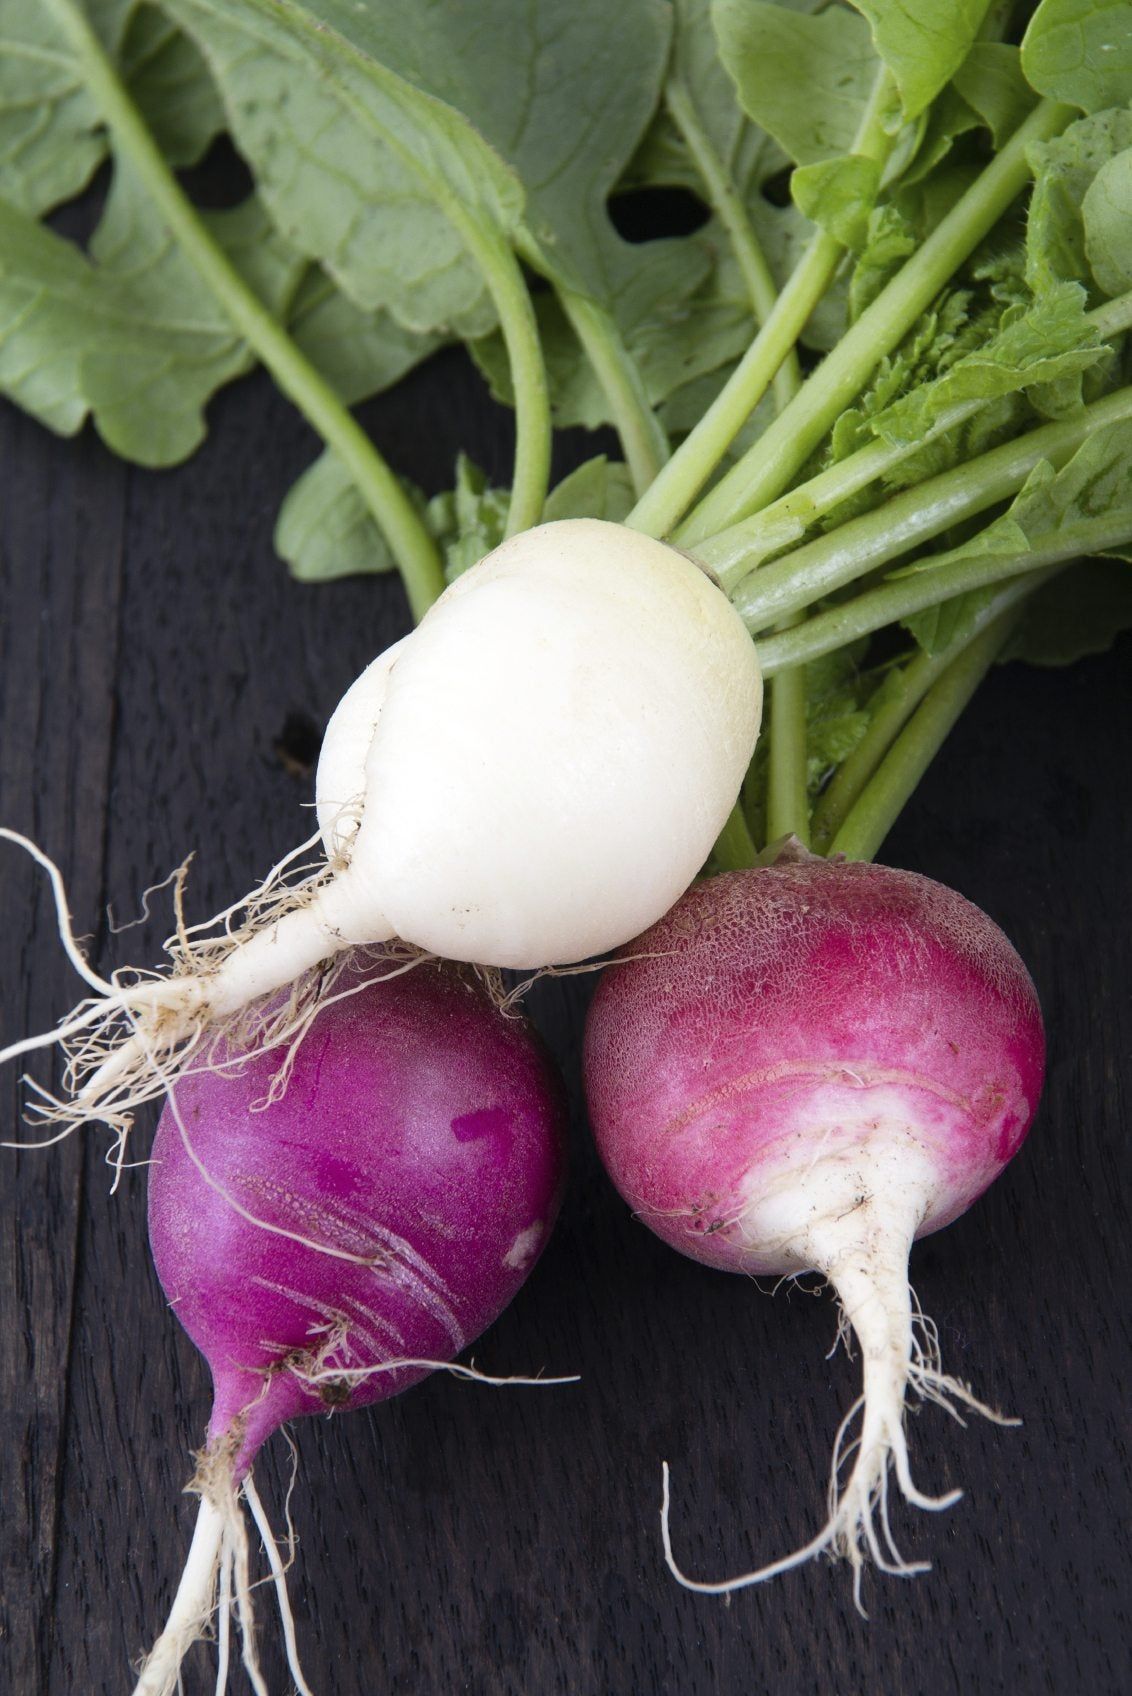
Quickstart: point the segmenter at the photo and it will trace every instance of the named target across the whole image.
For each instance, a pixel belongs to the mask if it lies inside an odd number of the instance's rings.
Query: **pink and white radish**
[[[522,969],[574,962],[615,947],[660,916],[696,875],[730,811],[750,759],[761,719],[761,683],[754,647],[736,611],[700,567],[668,545],[615,524],[583,519],[549,523],[510,539],[451,585],[412,633],[375,661],[344,697],[331,722],[317,775],[317,813],[327,856],[296,884],[275,872],[246,902],[224,913],[221,935],[171,938],[172,973],[106,982],[85,970],[94,997],[44,1041],[65,1040],[73,1099],[45,1107],[48,1118],[102,1118],[124,1130],[135,1104],[158,1092],[173,1055],[183,1064],[223,1032],[245,1040],[239,1019],[249,1003],[295,984],[301,1004],[320,965],[350,946],[400,940],[446,958]],[[280,1041],[297,1008],[283,1005],[271,1039]]]
[[[960,895],[920,875],[870,864],[831,863],[811,856],[701,882],[603,974],[589,1014],[585,1044],[586,1090],[595,1137],[611,1177],[634,1211],[667,1243],[710,1266],[756,1275],[825,1274],[862,1348],[864,1389],[837,1437],[828,1521],[798,1552],[733,1580],[699,1584],[683,1577],[669,1544],[667,1465],[662,1518],[666,1556],[672,1572],[692,1589],[721,1593],[773,1576],[825,1550],[849,1557],[857,1599],[865,1554],[886,1571],[912,1572],[894,1544],[887,1511],[889,1468],[905,1498],[923,1508],[943,1507],[957,1497],[925,1497],[911,1480],[903,1410],[909,1388],[932,1401],[976,1404],[968,1389],[942,1374],[934,1330],[913,1308],[906,1265],[913,1239],[945,1226],[970,1206],[1018,1150],[1037,1107],[1045,1061],[1042,1021],[1033,985],[1014,948],[989,918]],[[841,1452],[848,1425],[861,1412],[852,1473],[841,1483]]]
[[[277,1059],[262,1053],[178,1080],[158,1126],[150,1174],[148,1230],[157,1270],[173,1311],[212,1367],[213,1409],[194,1487],[202,1498],[193,1543],[167,1625],[142,1669],[136,1696],[166,1696],[177,1687],[181,1659],[222,1598],[235,1591],[243,1629],[245,1664],[257,1682],[247,1574],[247,1542],[237,1504],[242,1489],[264,1536],[276,1579],[293,1673],[302,1690],[280,1566],[249,1472],[256,1453],[273,1430],[298,1415],[361,1407],[397,1393],[460,1352],[510,1302],[544,1246],[558,1209],[563,1175],[563,1107],[554,1067],[522,1019],[500,1015],[484,988],[457,969],[426,961],[395,977],[372,978],[386,963],[365,952],[349,961],[337,1000],[324,1006],[291,1058],[286,1090],[274,1089]],[[222,1605],[220,1642],[227,1643],[227,1609]]]

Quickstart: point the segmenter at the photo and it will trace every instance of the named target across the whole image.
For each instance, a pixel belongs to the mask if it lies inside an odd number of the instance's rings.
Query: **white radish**
[[[546,524],[509,540],[449,587],[413,632],[377,659],[348,691],[332,718],[315,781],[319,826],[329,859],[296,884],[273,873],[243,906],[243,922],[217,935],[171,939],[172,974],[113,986],[68,1021],[71,1101],[46,1104],[46,1117],[72,1121],[100,1117],[125,1129],[130,1109],[220,1036],[251,1034],[239,1021],[250,1004],[277,995],[268,1014],[256,1011],[254,1039],[264,1046],[302,1031],[336,975],[324,965],[350,946],[399,939],[416,949],[486,966],[528,969],[575,962],[617,947],[656,920],[694,879],[729,813],[753,751],[761,716],[761,681],[754,647],[737,613],[703,569],[679,551],[620,525],[584,519]]]

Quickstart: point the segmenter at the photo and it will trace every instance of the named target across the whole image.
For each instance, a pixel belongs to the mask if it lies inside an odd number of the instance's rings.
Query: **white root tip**
[[[144,1662],[132,1696],[175,1696],[181,1689],[181,1667],[190,1647],[207,1636],[215,1615],[218,1666],[215,1696],[222,1696],[227,1687],[230,1653],[230,1615],[234,1611],[240,1630],[242,1664],[256,1696],[269,1696],[256,1651],[249,1540],[238,1497],[243,1494],[263,1543],[280,1616],[287,1662],[298,1696],[313,1696],[299,1662],[294,1620],[287,1592],[285,1565],[260,1498],[249,1473],[239,1492],[225,1479],[213,1479],[215,1487],[203,1496],[190,1550],[166,1625]]]
[[[861,1596],[862,1573],[869,1557],[878,1569],[892,1576],[911,1577],[930,1571],[929,1562],[905,1560],[895,1540],[889,1517],[889,1479],[894,1473],[901,1496],[912,1506],[931,1513],[949,1509],[962,1498],[963,1490],[956,1488],[937,1496],[926,1494],[912,1482],[903,1425],[903,1393],[898,1402],[874,1419],[864,1397],[855,1402],[837,1432],[831,1471],[829,1516],[815,1536],[792,1553],[736,1577],[718,1581],[698,1581],[688,1576],[674,1558],[670,1526],[671,1489],[669,1464],[662,1461],[661,1535],[666,1564],[675,1579],[686,1589],[705,1594],[723,1595],[766,1582],[825,1554],[847,1560],[853,1569],[853,1591],[856,1609],[866,1618]],[[1019,1424],[977,1401],[966,1386],[935,1371],[926,1372],[914,1363],[909,1369],[907,1383],[923,1397],[944,1405],[959,1418],[948,1397],[1004,1426]],[[858,1454],[849,1479],[842,1485],[842,1464],[855,1449]],[[845,1442],[851,1423],[863,1412],[862,1436]]]
[[[863,1359],[863,1391],[841,1422],[834,1443],[826,1521],[816,1535],[793,1553],[731,1579],[708,1583],[688,1578],[673,1557],[670,1530],[670,1487],[668,1463],[662,1465],[661,1529],[666,1565],[680,1584],[700,1593],[723,1595],[765,1582],[824,1554],[847,1560],[852,1567],[854,1604],[864,1617],[861,1591],[863,1569],[869,1560],[883,1573],[907,1578],[930,1570],[927,1562],[906,1560],[897,1545],[888,1514],[891,1478],[909,1505],[931,1513],[946,1510],[962,1498],[959,1488],[934,1497],[919,1489],[912,1480],[904,1424],[908,1391],[945,1409],[962,1424],[961,1408],[976,1412],[999,1424],[1017,1424],[979,1401],[967,1386],[942,1373],[936,1328],[915,1303],[907,1281],[908,1252],[925,1208],[914,1184],[872,1183],[884,1164],[880,1159],[862,1176],[863,1156],[851,1169],[851,1192],[806,1221],[804,1229],[788,1246],[800,1264],[819,1268],[835,1286],[842,1304],[839,1338],[850,1328],[859,1342]],[[853,1458],[849,1477],[843,1480],[844,1465]],[[848,1438],[859,1415],[859,1434]],[[814,1171],[807,1175],[812,1200]]]
[[[392,940],[380,915],[358,922],[349,871],[320,859],[296,867],[294,862],[318,842],[317,835],[280,862],[252,894],[205,925],[187,926],[182,911],[184,868],[173,877],[177,928],[165,945],[171,964],[166,974],[120,970],[103,979],[88,966],[75,939],[60,871],[35,845],[17,833],[0,828],[0,838],[18,844],[48,871],[54,893],[59,936],[69,959],[92,993],[56,1029],[0,1048],[0,1062],[57,1044],[65,1056],[64,1082],[57,1098],[35,1084],[28,1112],[34,1122],[69,1129],[100,1120],[117,1133],[111,1163],[121,1171],[128,1132],[137,1107],[163,1094],[171,1081],[192,1071],[223,1068],[232,1052],[284,1048],[278,1091],[284,1089],[293,1051],[321,1007],[330,999],[350,947]],[[419,951],[401,949],[402,958],[375,962],[375,978],[421,958]]]
[[[165,1627],[144,1661],[132,1696],[172,1696],[179,1686],[181,1664],[192,1645],[206,1634],[215,1609],[218,1578],[222,1563],[227,1571],[231,1560],[228,1545],[233,1507],[219,1506],[202,1495],[195,1531],[178,1588]]]

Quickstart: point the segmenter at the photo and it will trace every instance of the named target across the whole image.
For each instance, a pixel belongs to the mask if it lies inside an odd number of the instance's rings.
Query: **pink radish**
[[[884,1571],[913,1571],[894,1545],[886,1508],[890,1466],[906,1499],[923,1508],[943,1507],[955,1499],[925,1497],[911,1481],[903,1409],[909,1387],[930,1400],[977,1405],[968,1389],[942,1374],[934,1330],[913,1307],[906,1268],[912,1240],[950,1223],[975,1201],[1017,1151],[1033,1118],[1043,1077],[1044,1037],[1035,990],[1016,951],[989,918],[957,893],[914,873],[807,857],[713,879],[695,886],[602,977],[590,1012],[585,1043],[586,1086],[595,1139],[612,1178],[635,1212],[665,1241],[706,1265],[762,1276],[822,1272],[837,1291],[863,1355],[864,1393],[837,1437],[828,1521],[799,1551],[734,1580],[694,1584],[676,1566],[669,1539],[667,1466],[662,1517],[666,1556],[673,1573],[692,1588],[720,1593],[773,1576],[827,1549],[851,1560],[859,1605],[861,1566],[868,1553]],[[842,1486],[839,1467],[846,1428],[860,1409],[861,1424],[852,1471]]]
[[[371,953],[355,956],[305,1037],[286,1062],[286,1089],[278,1089],[279,1054],[264,1053],[182,1077],[173,1088],[155,1139],[149,1197],[150,1238],[157,1270],[173,1310],[213,1370],[213,1408],[195,1485],[202,1500],[193,1543],[169,1620],[141,1673],[137,1696],[174,1691],[182,1658],[222,1597],[234,1586],[243,1627],[245,1663],[258,1690],[247,1575],[247,1542],[236,1503],[242,1487],[263,1534],[276,1578],[293,1674],[302,1691],[281,1570],[249,1473],[256,1453],[271,1432],[296,1415],[360,1407],[392,1395],[460,1352],[510,1301],[531,1269],[554,1222],[563,1176],[563,1115],[557,1075],[523,1020],[501,1015],[480,983],[431,961],[372,982],[389,963]]]

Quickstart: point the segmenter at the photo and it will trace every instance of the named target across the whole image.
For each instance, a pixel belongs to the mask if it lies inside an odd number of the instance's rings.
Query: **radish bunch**
[[[909,1389],[930,1400],[978,1406],[967,1387],[943,1375],[933,1329],[912,1304],[906,1263],[913,1240],[949,1223],[971,1205],[1018,1150],[1038,1104],[1044,1061],[1043,1027],[1033,985],[1015,950],[988,917],[954,892],[922,876],[868,864],[831,863],[806,855],[700,883],[603,975],[589,1014],[585,1053],[587,1098],[599,1150],[616,1185],[639,1217],[669,1244],[707,1265],[753,1275],[823,1274],[836,1291],[862,1351],[864,1389],[837,1437],[827,1523],[801,1550],[738,1578],[708,1584],[685,1580],[670,1552],[666,1467],[663,1533],[670,1568],[690,1588],[721,1593],[765,1579],[828,1549],[852,1561],[857,1601],[865,1556],[888,1572],[918,1571],[901,1557],[888,1522],[889,1469],[906,1499],[923,1508],[943,1507],[955,1499],[926,1497],[912,1482],[904,1430],[904,1403]],[[841,1481],[847,1427],[861,1415],[850,1475]]]

